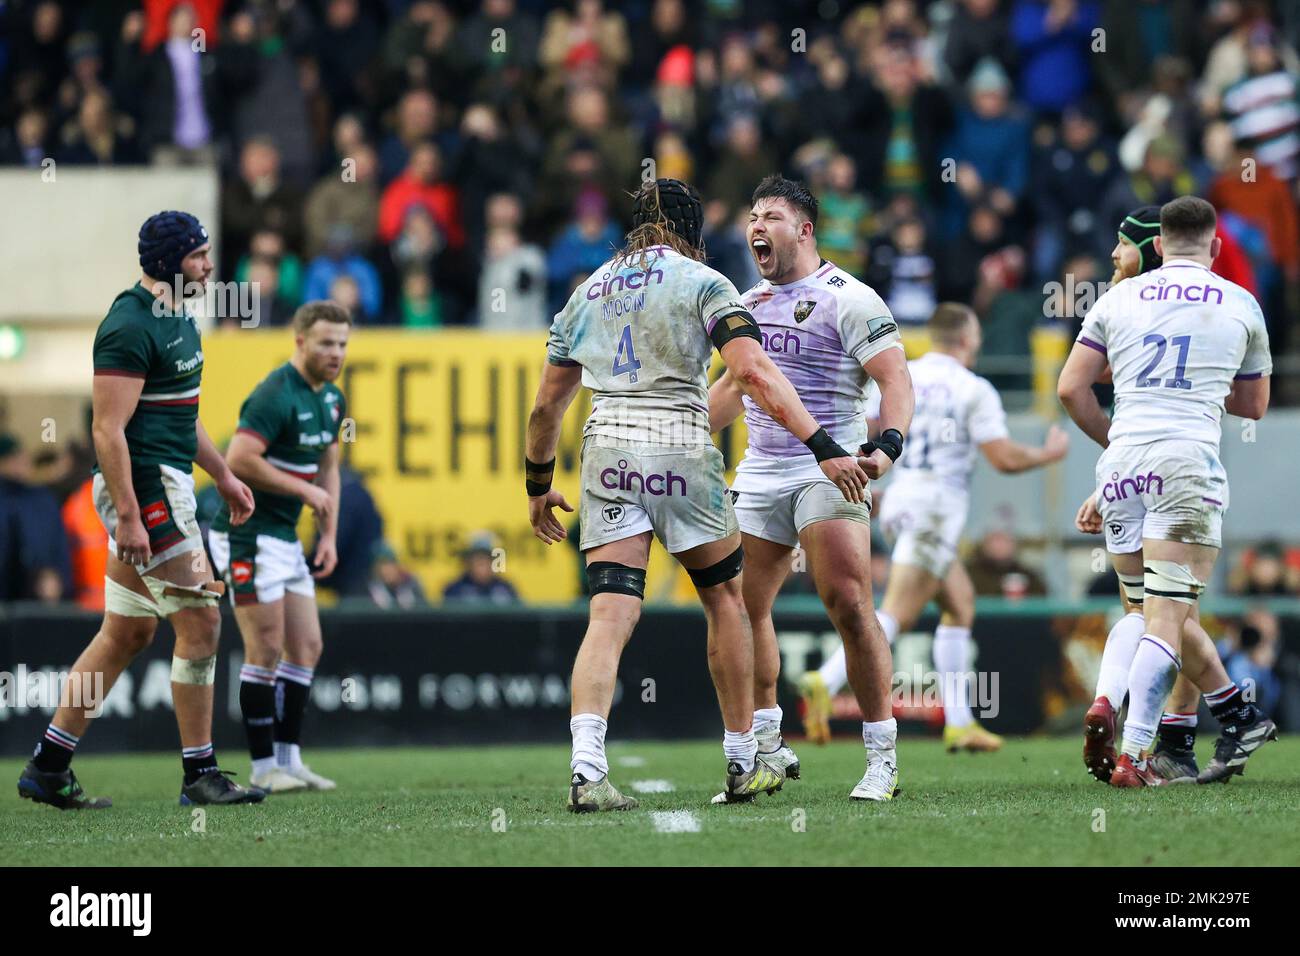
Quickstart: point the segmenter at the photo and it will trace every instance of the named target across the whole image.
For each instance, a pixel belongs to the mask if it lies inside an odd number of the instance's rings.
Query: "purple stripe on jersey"
[[[1223,502],[1219,501],[1219,500],[1207,497],[1203,497],[1202,500],[1220,507],[1223,507]]]
[[[1107,350],[1106,347],[1082,335],[1077,340],[1079,343],[1099,351],[1103,355],[1107,354]]]
[[[830,271],[832,271],[837,267],[832,263],[826,263],[828,264],[814,275],[817,279],[826,274]]]
[[[1262,378],[1264,374],[1263,372],[1256,372],[1254,373],[1249,373],[1239,374],[1234,377],[1234,380],[1257,380]]]

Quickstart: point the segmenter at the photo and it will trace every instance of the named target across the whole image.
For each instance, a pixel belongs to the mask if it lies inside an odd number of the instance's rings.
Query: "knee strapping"
[[[1142,606],[1145,590],[1145,580],[1143,575],[1131,576],[1122,574],[1118,576],[1123,591],[1128,601],[1132,604]]]
[[[171,675],[171,682],[192,685],[210,685],[214,684],[217,656],[214,654],[209,657],[195,660],[188,660],[174,656],[172,660]]]
[[[609,593],[623,594],[643,599],[644,595],[646,576],[645,569],[631,567],[615,562],[602,562],[592,562],[586,567],[590,594]]]
[[[1163,560],[1146,560],[1144,564],[1145,595],[1160,597],[1188,604],[1194,604],[1205,589],[1205,583],[1196,578],[1188,566],[1176,562]]]
[[[142,617],[157,618],[163,615],[161,608],[147,597],[140,594],[106,576],[105,581],[105,611],[126,617]]]
[[[221,596],[225,591],[225,584],[220,581],[212,581],[192,586],[178,585],[146,574],[142,579],[150,591],[160,611],[161,615],[165,617],[184,609],[217,607]]]
[[[688,573],[697,588],[710,587],[721,584],[737,576],[741,572],[743,565],[743,550],[739,546],[731,554],[712,565],[702,569],[688,569]]]

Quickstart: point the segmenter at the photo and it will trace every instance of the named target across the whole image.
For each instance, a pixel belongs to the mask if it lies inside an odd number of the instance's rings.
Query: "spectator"
[[[421,207],[430,214],[449,248],[460,248],[465,240],[457,189],[443,178],[441,153],[433,141],[425,141],[415,145],[410,154],[410,162],[406,170],[385,189],[380,201],[378,236],[383,243],[391,243],[396,239],[412,207]]]
[[[427,604],[423,590],[417,578],[401,565],[393,548],[387,542],[379,541],[375,547],[368,593],[375,606],[385,609],[409,609]]]
[[[273,229],[261,229],[253,234],[248,255],[240,259],[234,274],[237,282],[250,281],[250,267],[253,259],[261,259],[266,264],[274,265],[277,269],[276,294],[288,305],[295,307],[304,301],[302,293],[303,281],[303,266],[298,256],[286,249],[283,234]]]
[[[247,278],[255,292],[256,312],[254,317],[258,327],[277,328],[289,325],[298,304],[283,295],[280,288],[280,265],[275,259],[265,256],[255,255],[250,258],[247,268]],[[227,327],[242,327],[243,319],[239,317],[226,317],[221,324]]]
[[[15,165],[30,168],[40,168],[44,160],[51,157],[47,146],[48,138],[48,120],[46,114],[38,108],[32,107],[23,111],[12,131],[4,130],[5,135],[0,140],[0,161],[7,165]]]
[[[84,609],[103,612],[104,607],[104,580],[107,568],[108,546],[109,537],[95,508],[92,486],[94,481],[88,477],[65,501],[61,510],[63,526],[69,543],[72,591],[70,596]]]
[[[322,82],[334,109],[349,110],[362,105],[368,94],[372,94],[369,68],[376,55],[380,40],[378,28],[369,15],[361,10],[358,0],[326,0],[324,19],[313,47],[318,53]]]
[[[523,218],[523,207],[518,197],[507,192],[491,197],[487,207],[487,245],[484,264],[480,275],[479,304],[479,324],[482,329],[496,331],[536,331],[548,327],[549,319],[546,309],[547,267],[545,254],[541,248],[523,241],[519,232]]]
[[[1056,274],[1064,258],[1080,253],[1105,254],[1110,250],[1100,248],[1096,239],[1102,232],[1097,221],[1099,205],[1111,182],[1120,172],[1113,145],[1101,138],[1099,117],[1090,105],[1076,104],[1064,110],[1057,140],[1050,146],[1038,151],[1033,165],[1035,184],[1033,192],[1037,226],[1033,265],[1036,278],[1045,281]]]
[[[551,299],[550,312],[558,312],[575,286],[609,258],[622,236],[619,229],[609,220],[606,200],[600,192],[590,191],[579,197],[575,204],[571,223],[552,244],[547,257],[547,267]]]
[[[269,137],[258,137],[247,141],[240,153],[239,176],[227,185],[223,193],[222,213],[223,253],[228,261],[236,261],[248,252],[253,234],[262,230],[272,230],[279,233],[290,251],[302,248],[302,196],[296,188],[284,182],[280,174],[280,151]]]
[[[903,325],[921,326],[928,321],[938,301],[936,262],[928,243],[926,226],[921,218],[913,216],[895,222],[887,235],[872,245],[867,281],[885,300],[896,320]]]
[[[1026,596],[1041,596],[1047,593],[1045,583],[1039,574],[1022,563],[1017,556],[1018,545],[1014,536],[1006,530],[994,530],[985,533],[967,566],[977,595],[991,595],[1017,599]]]
[[[496,568],[497,552],[491,535],[484,533],[474,535],[461,555],[464,569],[462,575],[447,585],[443,592],[443,602],[482,602],[496,604],[519,604],[519,596],[513,585],[498,573]]]
[[[331,588],[341,597],[367,596],[374,554],[383,537],[383,520],[359,473],[344,462],[340,464],[340,498],[336,537],[338,562],[333,573],[319,582],[322,587]],[[307,554],[314,554],[317,547],[314,543]]]
[[[340,223],[330,228],[324,252],[309,264],[305,276],[303,290],[304,301],[336,297],[336,281],[343,277],[355,284],[355,306],[352,292],[340,293],[348,300],[338,299],[350,308],[360,308],[360,317],[365,321],[375,321],[382,313],[382,288],[377,268],[356,251],[350,225]]]
[[[380,148],[379,157],[382,182],[386,185],[408,169],[411,163],[411,154],[417,145],[433,141],[442,150],[449,146],[454,147],[454,141],[449,143],[447,135],[439,133],[439,101],[429,90],[415,89],[403,95],[397,106],[395,130],[385,138]]]
[[[1242,553],[1239,562],[1229,574],[1229,590],[1235,594],[1258,596],[1279,596],[1300,594],[1300,550],[1294,549],[1287,555],[1277,541],[1267,541]]]
[[[944,51],[944,61],[954,87],[964,87],[976,65],[986,57],[995,59],[1009,76],[1015,72],[1016,47],[1011,43],[1007,15],[1000,8],[999,0],[960,0],[949,28],[947,42]]]
[[[1277,178],[1289,184],[1295,180],[1300,169],[1300,101],[1300,71],[1289,70],[1283,65],[1274,29],[1264,21],[1252,27],[1247,40],[1247,67],[1245,76],[1227,88],[1222,99],[1223,111],[1238,142],[1250,140],[1261,165],[1268,166]]]
[[[1265,609],[1256,609],[1247,614],[1233,640],[1220,648],[1228,675],[1266,715],[1275,715],[1282,695],[1282,681],[1274,669],[1277,662],[1280,626],[1276,616]]]
[[[1020,98],[1035,110],[1056,114],[1085,94],[1091,76],[1089,63],[1092,53],[1093,31],[1098,25],[1100,12],[1096,3],[1085,0],[1016,0],[1011,17],[1011,35],[1018,52]]]
[[[835,155],[828,164],[826,187],[820,192],[817,231],[819,248],[824,256],[833,261],[842,269],[859,279],[865,275],[866,247],[871,225],[871,205],[867,196],[856,188],[856,166],[849,156],[842,153]]]
[[[340,165],[321,177],[308,195],[304,209],[304,226],[307,256],[313,258],[321,254],[326,246],[328,233],[335,224],[347,224],[359,249],[369,251],[377,235],[380,196],[378,184],[378,162],[374,149],[364,141],[347,145],[348,151]]]
[[[58,502],[48,490],[33,484],[31,459],[14,436],[0,433],[0,602],[16,600],[37,600],[48,603],[58,602],[70,589],[71,569],[69,547],[63,528]]]
[[[129,133],[130,123],[117,116],[106,93],[97,89],[85,92],[78,109],[76,119],[68,122],[64,129],[61,147],[57,155],[57,161],[71,165],[116,165],[138,163],[141,158],[133,138]]]
[[[613,87],[619,69],[631,58],[626,24],[621,13],[605,10],[602,0],[576,0],[572,3],[551,11],[544,22],[538,54],[540,63],[546,72],[542,87],[544,92],[554,92],[575,77],[609,88]]]
[[[434,289],[432,281],[428,273],[420,270],[413,270],[403,275],[398,307],[399,311],[397,318],[398,324],[408,328],[439,328],[444,323],[442,299]]]
[[[968,84],[969,106],[960,111],[948,153],[955,161],[955,182],[954,203],[950,208],[950,229],[953,223],[952,214],[961,222],[972,204],[987,203],[1001,216],[1011,215],[1028,184],[1029,128],[1024,118],[1012,109],[1009,97],[1011,86],[1000,66],[994,60],[986,59],[977,66]]]
[[[750,197],[756,184],[773,169],[772,157],[763,149],[758,122],[752,115],[738,113],[731,121],[724,146],[716,160],[715,170],[708,184],[707,195],[726,204],[729,216],[740,210],[748,210]]]

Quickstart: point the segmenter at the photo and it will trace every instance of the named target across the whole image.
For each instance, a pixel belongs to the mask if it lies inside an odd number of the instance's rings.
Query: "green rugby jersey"
[[[190,474],[197,449],[196,427],[203,359],[199,329],[193,318],[183,313],[154,314],[155,297],[139,283],[118,295],[96,333],[93,349],[94,375],[118,375],[144,380],[138,405],[124,430],[133,469],[142,465],[169,465]]]
[[[287,362],[268,375],[254,390],[241,406],[237,431],[253,433],[267,443],[264,458],[277,468],[307,481],[314,481],[323,454],[331,443],[337,441],[346,406],[343,394],[333,383],[326,383],[316,392],[291,363]],[[233,529],[235,533],[248,536],[264,534],[289,541],[297,540],[296,528],[303,504],[298,498],[254,489],[255,511],[245,524]],[[211,525],[215,531],[231,532],[229,509],[224,504]]]

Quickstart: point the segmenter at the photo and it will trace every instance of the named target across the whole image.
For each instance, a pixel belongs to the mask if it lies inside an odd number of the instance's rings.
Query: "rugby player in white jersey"
[[[525,461],[530,518],[535,534],[549,545],[568,536],[552,509],[574,510],[551,484],[562,417],[582,384],[593,390],[592,412],[584,427],[580,527],[591,599],[589,624],[572,674],[572,770],[568,806],[575,812],[629,809],[637,805],[609,782],[605,737],[620,655],[639,617],[651,541],[655,534],[691,575],[708,620],[708,660],[725,726],[726,802],[745,802],[780,789],[785,778],[780,766],[758,759],[753,723],[753,645],[741,591],[742,554],[735,513],[724,481],[723,460],[709,432],[707,372],[714,346],[745,392],[810,449],[820,470],[842,498],[861,503],[868,477],[860,465],[812,418],[789,381],[764,353],[758,328],[730,281],[702,263],[702,205],[695,189],[677,180],[661,179],[644,185],[637,195],[633,229],[623,250],[578,285],[550,329],[548,356],[527,431]]]
[[[974,587],[956,552],[967,516],[971,476],[977,448],[1000,473],[1019,473],[1061,460],[1068,449],[1068,435],[1056,425],[1050,426],[1043,448],[1027,446],[1010,438],[1000,397],[990,382],[971,371],[982,342],[979,318],[967,305],[941,302],[928,321],[932,350],[909,364],[917,405],[907,449],[896,465],[878,517],[885,535],[893,546],[889,580],[878,616],[889,642],[913,626],[928,602],[936,598],[942,615],[933,642],[934,666],[939,673],[945,720],[944,741],[949,752],[999,750],[1003,740],[980,727],[974,719],[970,699],[970,640],[975,608]],[[844,655],[838,652],[801,681],[809,738],[827,741],[830,697],[839,691],[845,680]]]
[[[1194,617],[1221,545],[1222,516],[1229,502],[1227,476],[1219,460],[1220,422],[1223,412],[1259,420],[1267,410],[1271,367],[1266,326],[1255,297],[1209,270],[1220,246],[1213,206],[1198,197],[1184,196],[1163,205],[1154,249],[1164,260],[1161,267],[1111,288],[1092,307],[1058,381],[1058,396],[1078,426],[1106,450],[1097,465],[1097,501],[1118,575],[1144,578],[1144,629],[1128,674],[1129,703],[1121,751],[1109,781],[1115,787],[1141,787],[1162,782],[1149,765],[1146,753],[1154,740],[1164,704],[1181,669],[1184,628],[1189,615]],[[1238,690],[1224,709],[1223,725],[1212,762],[1198,775],[1198,782],[1224,781],[1241,772],[1248,757],[1278,731]],[[1091,386],[1109,362],[1116,391],[1113,420],[1101,407]]]
[[[1228,715],[1238,688],[1227,674],[1213,644],[1196,615],[1190,615],[1184,625],[1184,664],[1163,711],[1154,749],[1147,764],[1154,777],[1167,784],[1195,782],[1199,770],[1195,757],[1199,698],[1203,695],[1215,719]],[[1107,783],[1118,759],[1114,743],[1116,718],[1127,693],[1129,670],[1145,628],[1142,610],[1145,589],[1141,573],[1120,578],[1120,598],[1125,614],[1116,621],[1107,637],[1098,675],[1094,701],[1085,715],[1083,759],[1089,773]],[[1117,241],[1111,256],[1114,269],[1111,285],[1161,267],[1162,261],[1153,246],[1160,229],[1160,205],[1147,205],[1131,211],[1117,229]],[[1076,527],[1084,533],[1102,534],[1103,522],[1093,493],[1083,502],[1076,517]],[[1101,373],[1100,381],[1111,382],[1109,365]]]
[[[873,608],[870,580],[870,499],[847,501],[823,475],[809,451],[747,394],[733,368],[714,383],[709,396],[709,425],[715,432],[745,412],[749,443],[731,488],[748,565],[742,587],[754,636],[755,730],[765,759],[781,764],[792,778],[798,774],[798,760],[782,739],[776,690],[781,662],[771,615],[773,601],[790,571],[794,547],[804,549],[818,593],[846,649],[846,672],[863,714],[867,770],[850,797],[874,802],[892,799],[897,784],[896,725],[891,709],[892,655]],[[754,191],[747,238],[762,278],[742,299],[758,324],[764,346],[835,440],[850,447],[864,447],[868,438],[865,414],[869,378],[882,390],[882,434],[876,445],[863,448],[866,473],[875,480],[887,471],[899,454],[912,416],[912,388],[896,324],[883,300],[868,287],[819,256],[816,244],[817,201],[803,184],[770,175]]]

